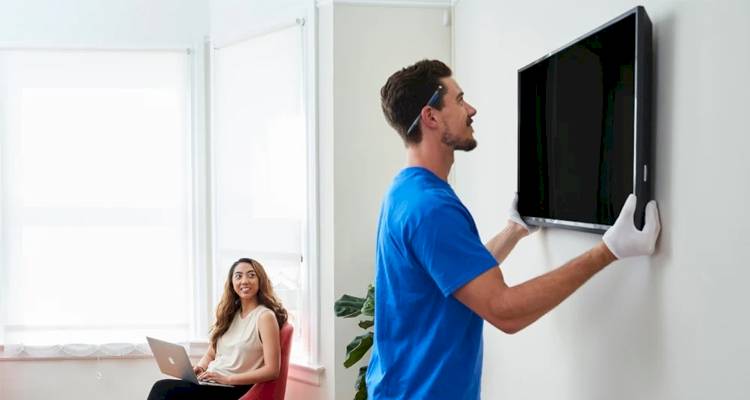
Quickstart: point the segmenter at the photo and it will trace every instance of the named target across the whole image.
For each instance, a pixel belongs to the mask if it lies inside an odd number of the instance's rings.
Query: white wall
[[[204,0],[109,0],[105,2],[94,0],[73,0],[65,2],[50,0],[25,0],[21,1],[0,1],[0,46],[18,47],[135,48],[194,48],[196,52],[194,67],[201,67],[203,37],[208,34],[208,2]],[[163,377],[152,358],[140,359],[44,361],[0,361],[0,399],[48,399],[52,398],[101,399],[138,399],[146,397],[153,382]],[[195,76],[195,85],[200,89],[203,85],[202,77]],[[200,128],[204,117],[197,114],[195,124]],[[196,98],[196,107],[202,108],[202,99]]]
[[[750,300],[746,287],[750,277],[746,256],[750,241],[745,231],[750,219],[745,200],[750,196],[750,162],[745,153],[750,144],[750,130],[746,122],[750,64],[750,1],[707,1],[643,0],[654,26],[655,86],[655,195],[661,210],[662,232],[655,257],[618,261],[601,273],[555,310],[518,335],[508,336],[486,327],[483,398],[490,399],[745,399],[750,397],[747,361],[750,356],[750,324],[745,307]],[[483,237],[488,238],[505,223],[506,210],[516,186],[516,70],[636,5],[630,1],[533,2],[461,0],[455,9],[455,73],[469,100],[478,110],[475,125],[480,146],[472,153],[459,156],[456,167],[457,191],[473,213]],[[507,280],[513,285],[554,268],[599,242],[599,235],[551,229],[524,240],[502,265]]]
[[[387,125],[380,108],[380,89],[390,74],[423,58],[436,58],[447,60],[450,56],[450,27],[443,26],[443,9],[432,7],[377,7],[365,5],[335,4],[323,7],[332,8],[332,36],[332,48],[323,55],[321,35],[321,93],[326,93],[331,104],[324,109],[322,100],[320,107],[321,163],[326,166],[328,184],[321,187],[321,199],[326,193],[326,200],[321,203],[330,215],[321,220],[321,229],[329,230],[333,222],[333,231],[326,234],[333,243],[323,267],[334,269],[324,276],[334,278],[333,293],[336,299],[345,294],[365,296],[367,285],[374,280],[374,250],[377,219],[382,198],[394,175],[405,165],[405,152],[400,137]],[[358,319],[336,319],[334,344],[335,386],[335,399],[353,399],[355,377],[362,362],[348,369],[343,367],[346,345],[356,336],[364,333],[357,325]],[[333,301],[327,300],[321,304],[323,313],[333,313]],[[321,16],[321,28],[325,25]]]
[[[120,359],[61,361],[0,361],[0,398],[7,400],[67,399],[146,399],[153,383],[166,377],[161,374],[152,358],[143,358],[139,359]]]

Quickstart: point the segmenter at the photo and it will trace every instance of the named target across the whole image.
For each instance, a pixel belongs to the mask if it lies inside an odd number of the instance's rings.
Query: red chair
[[[280,369],[278,378],[270,381],[254,384],[248,392],[238,400],[284,400],[288,371],[293,332],[293,326],[288,322],[280,329]]]

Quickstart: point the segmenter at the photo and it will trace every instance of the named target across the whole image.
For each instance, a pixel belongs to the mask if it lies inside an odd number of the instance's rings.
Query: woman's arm
[[[193,368],[194,372],[199,375],[207,370],[209,363],[215,359],[215,350],[209,342],[209,347],[205,355],[201,359]]]

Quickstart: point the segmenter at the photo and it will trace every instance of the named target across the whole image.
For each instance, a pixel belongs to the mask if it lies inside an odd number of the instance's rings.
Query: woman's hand
[[[205,368],[203,366],[199,365],[195,365],[193,368],[194,373],[198,376],[204,372],[205,372]]]
[[[204,381],[209,381],[217,383],[226,384],[232,384],[230,381],[230,377],[211,371],[206,371],[198,376],[198,379]]]

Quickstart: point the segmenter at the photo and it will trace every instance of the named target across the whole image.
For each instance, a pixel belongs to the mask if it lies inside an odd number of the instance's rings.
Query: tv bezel
[[[639,230],[643,228],[645,204],[651,199],[654,176],[651,146],[652,49],[652,24],[643,6],[637,6],[632,9],[562,46],[518,70],[518,132],[517,189],[520,203],[523,199],[523,195],[520,191],[521,171],[521,73],[537,64],[550,58],[591,36],[630,16],[635,15],[635,36],[634,87],[634,124],[633,191],[637,197],[637,202],[634,223]],[[587,222],[573,221],[530,215],[520,215],[528,225],[563,228],[596,233],[603,233],[612,226]]]

